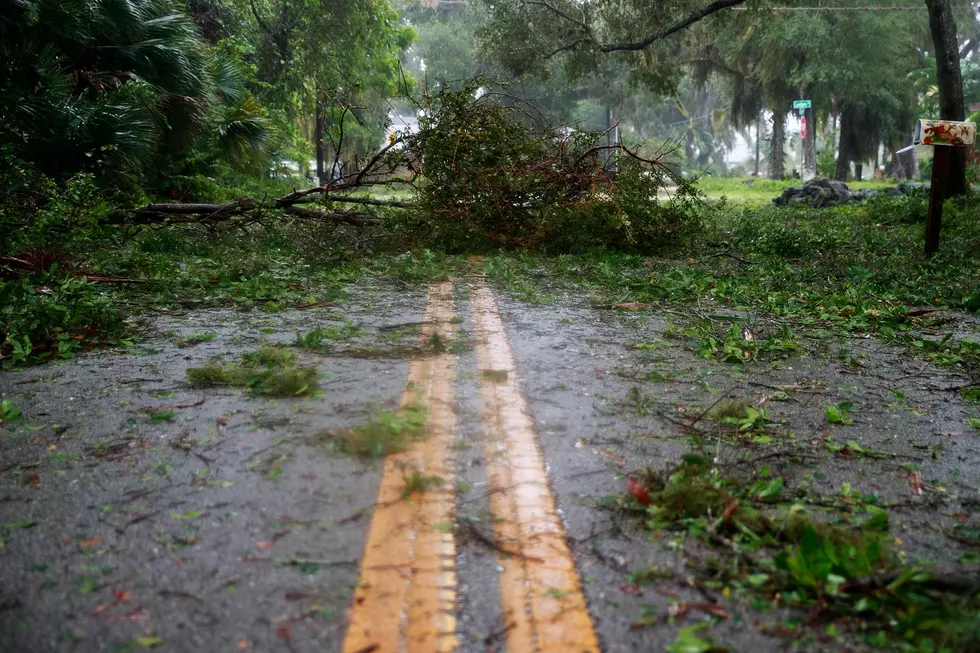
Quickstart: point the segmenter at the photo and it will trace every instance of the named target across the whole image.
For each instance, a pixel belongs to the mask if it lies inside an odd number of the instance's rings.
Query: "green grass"
[[[777,180],[762,178],[739,178],[702,176],[697,183],[698,188],[710,199],[719,199],[724,196],[736,203],[754,205],[770,203],[773,198],[779,195],[787,188],[797,186],[804,183],[800,180]],[[897,182],[885,180],[880,181],[872,180],[859,182],[850,181],[846,183],[851,190],[867,188],[879,190],[897,185]]]

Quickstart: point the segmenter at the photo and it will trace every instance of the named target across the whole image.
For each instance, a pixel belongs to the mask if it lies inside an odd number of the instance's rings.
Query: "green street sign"
[[[793,109],[806,109],[811,108],[811,100],[797,100],[793,102]]]

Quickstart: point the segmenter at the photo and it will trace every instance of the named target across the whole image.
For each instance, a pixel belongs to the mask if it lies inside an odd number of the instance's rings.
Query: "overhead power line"
[[[780,6],[766,6],[762,8],[778,13],[799,12],[868,12],[891,11],[922,11],[926,10],[925,4],[913,6],[821,6],[800,7]],[[756,9],[748,7],[732,7],[731,11],[750,11]]]
[[[853,5],[843,6],[806,6],[802,7],[771,5],[764,5],[760,7],[731,7],[729,11],[752,11],[760,8],[779,13],[794,12],[851,12],[906,11],[923,11],[927,8],[924,3],[920,5],[902,6],[874,5],[857,6]],[[454,5],[469,5],[471,0],[430,0],[421,4],[429,6]],[[960,4],[952,3],[952,8],[969,8],[971,4]]]

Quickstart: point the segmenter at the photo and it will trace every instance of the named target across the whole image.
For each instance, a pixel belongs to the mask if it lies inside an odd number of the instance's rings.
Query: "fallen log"
[[[404,202],[392,200],[382,200],[370,198],[356,197],[347,197],[325,194],[322,198],[326,201],[343,203],[360,204],[366,205],[399,208],[411,208],[415,205],[408,202]]]
[[[319,193],[326,201],[376,206],[384,206],[396,208],[411,208],[411,203],[370,198],[329,195],[325,187],[317,187],[295,192],[269,202],[257,202],[248,198],[225,204],[185,203],[157,203],[112,216],[112,222],[156,223],[160,222],[183,223],[203,223],[221,221],[254,211],[260,212],[264,209],[279,209],[290,215],[308,219],[342,222],[357,226],[362,226],[377,223],[377,217],[369,214],[333,211],[329,212],[300,208],[295,204],[309,204],[322,198],[312,198]]]
[[[337,212],[332,212],[328,213],[295,206],[288,206],[283,209],[285,213],[303,218],[330,221],[338,221],[357,226],[364,226],[378,223],[378,219],[372,216],[367,216],[363,214],[357,214]]]
[[[301,190],[293,189],[290,193],[278,198],[262,201],[246,198],[223,204],[199,203],[153,203],[138,209],[117,213],[109,218],[112,223],[208,223],[221,221],[248,214],[255,220],[260,220],[264,209],[278,209],[298,218],[340,222],[360,226],[375,224],[377,217],[367,213],[327,211],[300,208],[294,205],[312,203],[321,199],[332,202],[399,208],[411,208],[412,203],[361,197],[352,197],[342,193],[369,186],[387,182],[387,177],[393,168],[397,166],[404,156],[393,152],[400,139],[379,151],[361,170],[345,175],[334,182]]]
[[[137,210],[140,213],[153,213],[187,215],[200,214],[209,214],[250,208],[255,204],[250,200],[239,200],[239,201],[223,204],[178,203],[156,204],[150,204]]]

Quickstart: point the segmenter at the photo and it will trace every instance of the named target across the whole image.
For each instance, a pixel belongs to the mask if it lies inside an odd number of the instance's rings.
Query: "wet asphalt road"
[[[386,465],[344,454],[336,448],[337,435],[402,401],[426,307],[427,289],[375,284],[355,287],[343,305],[278,313],[211,311],[156,315],[136,349],[84,354],[73,360],[0,375],[0,395],[21,407],[25,419],[0,428],[0,651],[342,651]],[[873,340],[853,339],[845,346],[866,365],[853,370],[837,357],[840,342],[808,341],[809,356],[741,368],[695,357],[684,342],[666,339],[667,317],[654,311],[622,312],[594,310],[582,296],[531,307],[497,293],[500,315],[515,367],[509,379],[522,393],[540,450],[547,483],[601,651],[662,651],[676,638],[677,624],[631,628],[644,614],[668,614],[673,603],[706,600],[705,591],[691,588],[691,563],[705,552],[678,535],[656,538],[624,524],[601,503],[623,492],[625,474],[645,467],[664,469],[687,450],[679,423],[715,402],[722,392],[766,405],[778,421],[779,438],[823,451],[823,442],[853,440],[866,449],[896,454],[889,460],[825,456],[805,466],[774,459],[773,472],[831,494],[843,484],[908,504],[894,513],[893,531],[909,555],[955,565],[962,552],[937,532],[976,505],[980,438],[965,424],[978,410],[940,388],[957,382],[946,373]],[[479,316],[472,309],[474,280],[457,279],[451,291],[454,310],[452,409],[455,420],[451,445],[453,508],[455,642],[459,652],[507,651],[514,628],[500,597],[506,561],[494,547],[494,457],[488,448]],[[360,335],[331,343],[325,352],[301,352],[302,362],[318,366],[324,392],[313,399],[266,399],[229,389],[194,390],[185,383],[186,370],[216,356],[229,361],[265,343],[291,343],[296,330],[343,325],[346,320],[362,328]],[[733,617],[713,625],[711,636],[734,651],[841,650],[832,640],[795,646],[758,628],[784,616],[779,610],[760,614],[715,592],[712,596]],[[960,498],[939,512],[911,491],[902,461],[915,461],[927,486]],[[827,425],[823,407],[852,401],[854,425]],[[783,445],[778,441],[747,450],[718,450],[721,459],[756,456]],[[637,589],[629,574],[652,568],[661,580]],[[800,386],[788,401],[773,400],[778,387]],[[187,346],[188,335],[217,333],[213,341]],[[526,650],[511,641],[510,653],[548,648],[534,639]],[[174,412],[172,420],[153,420],[148,410]],[[707,618],[693,613],[687,624]]]

